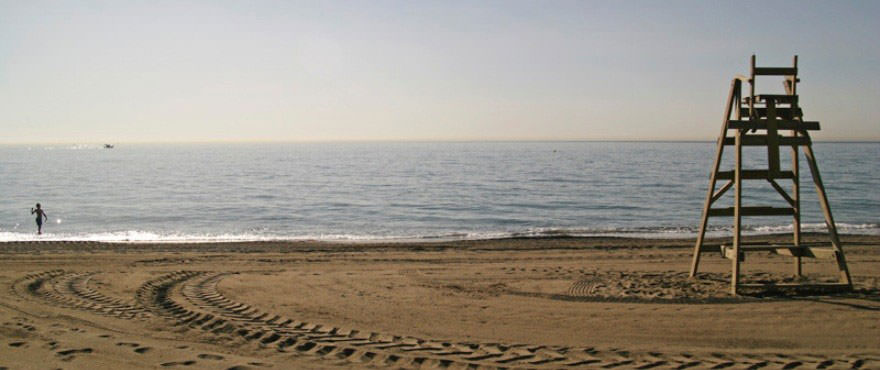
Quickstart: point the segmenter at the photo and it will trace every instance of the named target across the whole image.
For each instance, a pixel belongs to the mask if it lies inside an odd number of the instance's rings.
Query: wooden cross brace
[[[773,97],[766,98],[767,116],[767,139],[768,161],[768,177],[772,179],[780,176],[779,138],[778,133],[778,126],[776,118],[776,103]]]

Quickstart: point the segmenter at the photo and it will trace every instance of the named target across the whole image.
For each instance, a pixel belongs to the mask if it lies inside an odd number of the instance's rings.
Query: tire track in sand
[[[107,315],[128,320],[142,319],[152,314],[170,320],[173,324],[199,330],[222,341],[229,339],[242,339],[263,348],[312,356],[341,364],[360,364],[368,366],[404,368],[499,369],[514,368],[609,368],[670,369],[700,368],[787,369],[880,368],[880,358],[868,355],[853,355],[830,359],[817,356],[749,353],[698,354],[680,353],[634,352],[618,349],[605,349],[517,344],[459,342],[392,335],[306,322],[269,313],[251,305],[228,298],[218,290],[218,283],[231,273],[212,273],[200,271],[179,271],[163,275],[144,283],[136,292],[134,305],[108,297],[89,287],[88,282],[95,273],[77,273],[56,270],[24,276],[11,286],[14,294],[38,298],[58,306]]]
[[[107,296],[89,287],[89,282],[96,272],[76,273],[59,270],[54,270],[28,275],[15,281],[11,287],[13,293],[20,297],[30,296],[40,298],[58,306],[88,311],[99,314],[124,319],[144,319],[152,315],[144,308],[119,299]]]
[[[705,354],[701,355],[648,352],[641,353],[622,350],[515,344],[457,342],[392,335],[306,322],[266,312],[246,303],[235,301],[223,295],[218,289],[217,284],[230,273],[182,272],[164,276],[145,285],[144,297],[180,324],[222,336],[236,336],[282,352],[293,351],[333,360],[384,366],[412,368],[425,367],[454,368],[549,368],[572,367],[607,368],[781,368],[869,368],[880,364],[880,359],[863,356],[856,356],[828,359],[805,355],[801,356],[762,354]]]

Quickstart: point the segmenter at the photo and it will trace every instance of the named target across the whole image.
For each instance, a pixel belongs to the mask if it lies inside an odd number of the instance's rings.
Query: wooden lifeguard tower
[[[721,245],[720,251],[723,256],[732,260],[731,293],[735,295],[744,284],[740,283],[740,265],[746,252],[767,251],[794,257],[794,273],[797,277],[802,275],[801,257],[822,257],[835,259],[839,272],[839,283],[829,284],[819,284],[824,289],[852,289],[852,283],[825,190],[813,152],[808,131],[819,131],[819,122],[803,120],[803,112],[799,105],[797,91],[798,77],[797,56],[793,56],[793,67],[756,67],[756,58],[752,54],[750,76],[737,75],[732,81],[726,105],[721,133],[717,141],[717,150],[693,255],[690,277],[696,276],[702,252],[710,251],[719,252],[718,248],[709,248],[703,244],[709,217],[733,217],[733,241],[728,245]],[[802,243],[800,226],[801,212],[798,156],[802,148],[815,186],[828,231],[829,243]],[[793,240],[792,244],[742,243],[741,222],[743,216],[784,216],[793,218]],[[764,180],[775,189],[788,205],[784,207],[742,206],[742,180]],[[766,147],[768,169],[743,169],[743,146]],[[778,76],[782,78],[786,94],[755,94],[757,76]],[[735,166],[733,170],[720,170],[723,152],[726,146],[733,146],[735,153]],[[733,207],[713,208],[714,204],[732,187],[735,193]],[[780,164],[780,147],[791,147],[791,169],[784,170]],[[791,194],[779,184],[778,180],[791,180]],[[748,95],[743,96],[742,83],[749,83]],[[717,180],[727,180],[716,192]],[[791,284],[794,288],[818,285]],[[732,130],[733,136],[727,136]]]

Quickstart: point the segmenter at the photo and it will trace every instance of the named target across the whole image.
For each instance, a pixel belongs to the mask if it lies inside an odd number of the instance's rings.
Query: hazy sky
[[[713,140],[718,132],[730,80],[734,74],[748,72],[748,57],[756,52],[759,66],[788,66],[793,54],[800,54],[801,102],[807,120],[820,120],[824,127],[814,138],[880,140],[880,2],[602,1],[344,1],[12,1],[0,0],[0,143],[256,140],[345,140],[670,139]],[[766,77],[758,86],[781,92],[781,82]]]

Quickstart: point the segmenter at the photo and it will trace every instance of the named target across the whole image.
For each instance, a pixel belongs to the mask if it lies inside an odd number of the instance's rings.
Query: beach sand
[[[85,242],[0,243],[0,369],[55,369],[184,368],[188,369],[389,368],[786,368],[880,368],[880,236],[844,236],[844,244],[857,291],[841,295],[732,297],[727,294],[730,262],[716,254],[704,254],[699,281],[687,280],[693,240],[595,237],[389,243],[268,242],[185,244],[112,244]],[[793,269],[789,257],[758,253],[747,256],[742,273],[751,280],[783,279]],[[805,260],[804,270],[813,280],[837,276],[833,262],[826,260]]]

